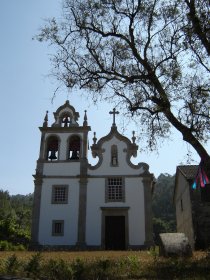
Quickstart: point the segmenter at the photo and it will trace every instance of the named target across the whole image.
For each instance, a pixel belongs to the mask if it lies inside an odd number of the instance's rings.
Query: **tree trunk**
[[[203,165],[206,173],[207,173],[209,180],[210,178],[210,156],[206,150],[203,146],[196,138],[192,133],[190,129],[178,121],[177,119],[170,110],[170,109],[166,110],[165,109],[164,113],[167,118],[172,125],[182,134],[183,138],[183,140],[190,144],[196,151],[200,157],[203,162]]]

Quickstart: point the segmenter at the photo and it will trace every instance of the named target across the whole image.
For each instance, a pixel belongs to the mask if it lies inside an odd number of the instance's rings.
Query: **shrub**
[[[64,260],[60,259],[61,260],[56,260],[50,259],[47,263],[47,264],[43,266],[43,270],[41,274],[43,275],[44,279],[57,280],[72,280],[76,278],[73,278],[73,270],[70,264],[66,263]]]
[[[12,248],[14,251],[26,251],[26,247],[22,244],[18,244],[20,245],[13,245]]]
[[[39,253],[32,255],[32,256],[29,260],[24,269],[27,274],[27,277],[34,277],[32,278],[37,279],[39,274],[40,274],[41,268],[41,263],[42,257],[40,251]]]
[[[11,250],[12,246],[13,245],[9,242],[5,240],[1,240],[0,243],[0,251],[7,251]]]
[[[100,280],[110,279],[111,275],[112,275],[111,271],[112,265],[113,267],[112,262],[114,262],[108,259],[104,259],[102,258],[97,261],[95,265],[96,265],[96,269],[95,272],[97,276],[97,279]]]
[[[10,242],[9,242],[6,240],[1,240],[0,243],[0,251],[25,251],[26,249],[24,245],[22,244],[15,245]]]
[[[134,277],[138,277],[136,276],[140,275],[140,262],[137,256],[133,255],[129,256],[128,255],[127,260],[129,268],[129,274],[128,272],[129,277],[133,278]]]
[[[19,262],[17,257],[14,253],[13,255],[9,256],[6,261],[5,264],[5,269],[6,273],[8,273],[12,274],[16,273],[16,272],[20,266],[20,262]]]
[[[86,268],[85,270],[85,263],[82,259],[78,258],[77,257],[76,262],[75,260],[72,264],[72,266],[74,277],[73,279],[78,280],[84,280]]]

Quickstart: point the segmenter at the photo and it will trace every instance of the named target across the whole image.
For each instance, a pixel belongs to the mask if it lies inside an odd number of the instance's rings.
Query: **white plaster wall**
[[[106,142],[102,145],[102,149],[106,150],[103,153],[103,161],[100,167],[95,170],[89,170],[88,173],[92,175],[108,175],[106,174],[113,175],[125,174],[128,175],[140,174],[143,172],[143,168],[134,169],[128,165],[126,160],[127,152],[122,151],[127,148],[127,146],[125,142],[121,141],[114,136],[112,139]],[[116,167],[110,166],[111,160],[111,146],[113,145],[117,145],[118,151],[118,166]]]
[[[87,202],[86,223],[86,239],[87,245],[101,245],[101,211],[100,206],[104,206],[105,196],[105,179],[103,178],[99,178],[95,179],[88,179],[87,194]]]
[[[143,186],[141,182],[141,178],[125,178],[125,202],[113,202],[105,203],[105,178],[93,178],[88,180],[87,197],[87,204],[86,227],[86,239],[87,245],[101,245],[101,234],[102,220],[101,222],[102,214],[101,207],[131,207],[128,211],[129,235],[129,245],[144,245],[145,237],[145,229],[144,206],[144,197]]]
[[[41,203],[40,217],[39,232],[39,243],[45,245],[73,245],[77,242],[78,220],[78,209],[79,189],[79,185],[78,180],[74,179],[70,180],[64,179],[44,179],[43,184],[41,198],[42,196]],[[51,204],[52,194],[52,184],[64,184],[69,185],[68,200],[68,204]],[[64,236],[52,236],[52,220],[64,220]]]
[[[60,176],[75,176],[80,174],[80,162],[61,162],[57,161],[59,162],[46,162],[44,165],[43,171],[43,175]]]
[[[194,248],[194,233],[193,229],[192,212],[191,200],[190,199],[189,184],[181,173],[180,172],[178,178],[177,183],[177,187],[175,201],[176,209],[176,213],[177,231],[185,233],[189,240],[189,241],[193,248]],[[181,207],[181,199],[182,201],[182,210]]]
[[[129,207],[130,205],[129,214],[129,245],[144,245],[145,237],[145,220],[144,199],[144,190],[141,178],[126,178],[125,182],[126,188],[126,203]]]

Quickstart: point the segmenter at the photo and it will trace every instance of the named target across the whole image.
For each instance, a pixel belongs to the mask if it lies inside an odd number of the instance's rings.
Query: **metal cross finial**
[[[113,108],[113,111],[110,111],[109,114],[113,114],[113,126],[116,126],[115,119],[115,115],[120,113],[118,111],[117,112],[115,108]]]

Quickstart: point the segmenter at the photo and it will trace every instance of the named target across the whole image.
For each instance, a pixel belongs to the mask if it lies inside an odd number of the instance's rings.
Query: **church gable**
[[[98,163],[94,166],[89,166],[90,170],[102,169],[111,170],[114,172],[119,172],[119,170],[123,171],[134,170],[138,170],[138,173],[148,172],[148,164],[142,163],[135,165],[131,162],[131,157],[136,157],[137,153],[138,147],[135,142],[136,137],[133,131],[132,143],[129,139],[118,132],[116,125],[112,125],[111,129],[108,135],[102,138],[97,142],[96,134],[94,132],[93,144],[91,147],[92,155],[94,158],[98,158]]]

